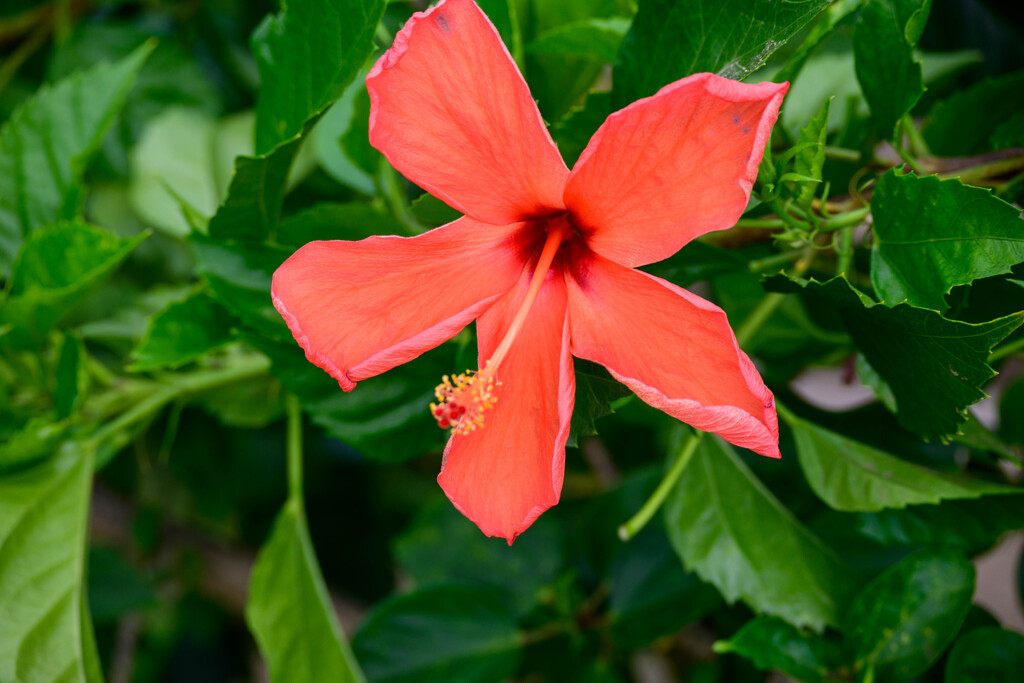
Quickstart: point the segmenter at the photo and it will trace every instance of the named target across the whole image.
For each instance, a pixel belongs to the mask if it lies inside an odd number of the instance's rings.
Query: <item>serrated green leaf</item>
[[[1024,634],[993,626],[972,630],[959,637],[953,646],[946,661],[945,674],[945,681],[952,683],[1013,683],[1024,668]]]
[[[965,90],[958,91],[932,108],[922,133],[931,150],[935,153],[946,156],[961,156],[985,152],[993,148],[988,141],[999,126],[1024,109],[1024,71],[1019,71],[998,78],[985,80]]]
[[[167,368],[173,369],[198,359],[210,351],[220,348],[232,341],[231,320],[225,311],[203,289],[198,289],[182,300],[173,303],[162,310],[151,320],[144,337],[133,350],[130,371],[141,372]]]
[[[581,437],[597,434],[595,420],[614,412],[611,405],[615,401],[631,395],[631,391],[612,377],[602,366],[580,359],[574,359],[576,388],[574,406],[567,445],[576,447]]]
[[[54,408],[58,419],[63,420],[75,413],[83,398],[87,377],[85,370],[86,351],[80,337],[74,334],[68,334],[62,343],[56,370],[56,384],[54,396]]]
[[[78,213],[82,189],[79,184],[88,160],[113,122],[144,61],[154,46],[149,42],[115,64],[102,63],[42,89],[22,105],[0,129],[0,275],[7,274],[25,238],[33,231],[62,219],[73,219]]]
[[[0,310],[0,323],[13,323],[14,327],[0,342],[17,348],[28,349],[38,347],[49,332],[69,310],[111,274],[147,235],[142,234],[132,238],[119,238],[108,232],[80,221],[59,223],[36,231],[25,241],[14,268],[9,296]]]
[[[725,77],[740,80],[762,65],[773,52],[784,44],[828,5],[828,0],[808,0],[804,2],[780,2],[773,0],[644,0],[623,42],[613,75],[612,108],[618,109],[639,98],[651,95],[668,83],[698,72],[713,72]]]
[[[785,292],[799,292],[834,310],[847,328],[854,342],[870,364],[891,389],[897,405],[899,421],[903,426],[927,439],[953,436],[966,418],[966,407],[985,397],[982,387],[996,374],[986,361],[992,348],[1024,322],[1024,314],[1013,314],[986,323],[974,324],[946,319],[937,312],[901,304],[891,308],[876,302],[854,289],[843,276],[822,283],[777,276],[765,281],[767,289]]]
[[[801,466],[808,481],[818,497],[835,509],[847,511],[872,511],[928,503],[937,503],[942,500],[976,498],[986,495],[1022,493],[1015,488],[962,475],[934,471],[911,463],[813,424],[790,414],[784,414],[793,433]]]
[[[827,98],[817,115],[806,124],[800,131],[798,145],[809,145],[796,154],[794,158],[794,166],[796,173],[814,181],[799,184],[796,199],[799,204],[805,207],[809,207],[817,190],[815,182],[820,182],[822,178],[822,170],[825,160],[825,146],[828,129],[828,119],[832,98]]]
[[[748,659],[760,670],[777,670],[791,677],[807,683],[824,683],[829,680],[833,670],[839,667],[843,660],[841,647],[832,640],[822,636],[802,631],[776,617],[759,616],[748,622],[729,640],[716,642],[713,650],[718,653],[733,653]]]
[[[913,107],[924,92],[921,65],[915,58],[909,37],[920,37],[917,28],[921,19],[920,10],[930,5],[930,0],[869,0],[860,11],[853,42],[857,78],[879,130],[887,137],[893,136],[897,124]]]
[[[524,48],[529,53],[561,54],[589,58],[608,63],[614,62],[621,43],[630,26],[630,20],[620,17],[611,18],[593,18],[564,24],[541,34]]]
[[[844,632],[859,669],[873,669],[876,680],[907,680],[923,672],[945,649],[957,634],[971,605],[976,572],[970,562],[955,552],[946,550],[924,550],[913,554],[888,569],[868,584],[854,600],[844,620]]]
[[[247,622],[268,665],[270,680],[274,683],[318,683],[322,681],[361,682],[365,679],[343,635],[318,566],[301,506],[301,500],[290,500],[281,511],[253,569],[245,613]]]
[[[564,566],[565,559],[561,550],[563,541],[558,526],[546,515],[531,526],[529,534],[524,534],[510,547],[504,539],[489,538],[483,535],[476,526],[451,505],[447,498],[441,497],[420,514],[412,527],[396,539],[394,547],[394,558],[419,589],[429,586],[454,583],[488,587],[499,593],[517,616],[525,616],[543,600],[543,591],[551,585]]]
[[[800,523],[760,482],[727,443],[708,434],[703,440],[663,508],[669,537],[686,568],[717,587],[729,603],[741,599],[758,612],[778,616],[795,625],[820,631],[827,624],[836,625],[854,588],[851,570],[827,547]]]
[[[491,590],[453,585],[433,587],[394,598],[375,609],[353,640],[353,648],[369,679],[375,683],[447,683],[455,680],[466,683],[490,683],[511,677],[516,670],[520,656],[521,639],[516,624],[505,607]]]
[[[30,469],[0,477],[0,615],[0,680],[22,683],[52,683],[59,681],[78,683],[98,683],[102,681],[85,602],[84,583],[89,500],[94,459],[90,452],[69,449],[60,455]]]
[[[280,144],[300,134],[308,121],[326,110],[344,91],[373,49],[373,35],[387,3],[381,0],[286,0],[279,14],[268,16],[252,35],[252,46],[259,70],[261,82],[257,100],[256,151],[259,156],[268,153]]]
[[[891,305],[904,301],[916,306],[942,311],[948,309],[945,297],[953,287],[970,283],[977,279],[1010,272],[1013,266],[1024,261],[1024,225],[1019,209],[993,195],[990,190],[966,185],[957,179],[941,180],[935,176],[920,178],[912,174],[899,175],[893,169],[880,179],[871,198],[875,237],[873,246],[871,271],[873,288],[884,303]]]

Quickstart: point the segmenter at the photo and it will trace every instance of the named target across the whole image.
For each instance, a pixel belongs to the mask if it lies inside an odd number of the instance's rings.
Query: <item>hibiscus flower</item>
[[[736,341],[723,310],[686,290],[633,268],[667,258],[699,235],[733,226],[746,206],[762,155],[788,84],[743,84],[706,73],[682,79],[608,117],[570,172],[556,149],[526,84],[490,21],[472,0],[443,0],[430,10],[413,15],[366,78],[371,101],[369,141],[405,176],[466,216],[416,237],[379,236],[359,241],[318,241],[303,246],[274,273],[273,301],[309,359],[335,377],[345,391],[442,343],[476,320],[480,370],[442,379],[432,411],[440,426],[451,431],[438,481],[450,500],[486,534],[512,540],[559,499],[575,389],[573,356],[599,363],[647,403],[695,427],[766,456],[779,457],[774,398]]]

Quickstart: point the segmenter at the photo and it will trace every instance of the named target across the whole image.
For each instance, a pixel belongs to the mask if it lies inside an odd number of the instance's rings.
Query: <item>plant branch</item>
[[[695,430],[686,443],[670,469],[651,496],[634,516],[618,528],[618,535],[624,541],[629,541],[641,531],[660,508],[671,491],[675,486],[692,458],[703,436],[703,432]]]

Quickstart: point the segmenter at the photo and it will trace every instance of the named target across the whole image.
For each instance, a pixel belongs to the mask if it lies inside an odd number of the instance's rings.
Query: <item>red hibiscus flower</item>
[[[512,540],[559,499],[574,393],[573,355],[599,363],[646,402],[691,425],[766,456],[779,457],[775,399],[738,345],[724,313],[716,306],[668,282],[633,268],[667,258],[697,236],[733,226],[746,206],[762,155],[788,84],[743,84],[708,74],[697,74],[676,82],[608,117],[570,173],[551,139],[525,83],[491,23],[471,0],[447,0],[411,18],[368,75],[371,143],[406,177],[467,215],[417,237],[381,236],[356,242],[324,241],[306,244],[275,272],[272,299],[310,360],[334,376],[345,391],[444,342],[476,319],[479,345],[480,372],[444,378],[431,409],[440,426],[452,429],[438,481],[452,502],[487,534]]]

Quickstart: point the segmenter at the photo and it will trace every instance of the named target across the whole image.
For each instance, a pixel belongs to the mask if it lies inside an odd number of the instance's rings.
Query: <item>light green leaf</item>
[[[90,452],[68,449],[60,455],[30,469],[0,477],[0,615],[0,680],[21,683],[100,683],[102,679],[85,602],[84,583],[89,500],[94,459]]]
[[[887,508],[901,508],[909,505],[937,503],[942,500],[976,498],[986,495],[1022,493],[1015,488],[962,475],[934,471],[911,463],[813,424],[790,414],[783,414],[793,433],[801,466],[808,481],[818,497],[835,509],[846,511],[875,511]]]
[[[942,180],[934,176],[920,178],[911,174],[899,175],[892,169],[878,183],[871,199],[875,238],[873,247],[871,272],[874,289],[883,302],[890,305],[905,301],[913,305],[942,312],[948,308],[945,297],[954,286],[972,283],[976,279],[1010,272],[1013,266],[1024,261],[1024,225],[1019,209],[993,195],[990,190],[962,184],[958,179]]]
[[[921,65],[915,58],[913,49],[919,34],[919,28],[930,6],[930,0],[869,0],[862,8],[857,24],[853,42],[857,77],[876,123],[884,136],[892,136],[897,123],[912,109],[924,92]]]
[[[901,304],[891,308],[877,303],[853,288],[843,276],[822,283],[776,276],[765,281],[767,289],[785,292],[799,292],[835,312],[870,365],[889,386],[895,398],[900,424],[928,439],[952,437],[966,418],[966,407],[985,397],[982,387],[996,374],[986,361],[992,348],[1024,322],[1024,314],[1012,314],[986,323],[974,324],[946,319],[937,312]]]
[[[828,130],[827,124],[832,98],[825,99],[825,101],[817,115],[806,124],[800,131],[798,145],[807,144],[808,146],[797,153],[794,159],[794,166],[796,173],[820,182],[822,178],[822,170],[825,160],[825,146]],[[817,184],[813,182],[798,183],[798,190],[796,194],[797,203],[805,207],[809,207],[817,190]]]
[[[0,277],[7,274],[25,238],[33,231],[62,219],[73,219],[78,213],[82,192],[79,182],[89,159],[112,124],[153,44],[148,42],[123,60],[113,64],[103,63],[62,80],[50,87],[45,86],[22,105],[0,129]]]
[[[286,0],[279,14],[267,17],[252,35],[252,45],[259,69],[261,81],[257,100],[256,151],[259,156],[268,153],[280,144],[301,134],[308,121],[324,112],[344,91],[373,49],[373,36],[386,4],[383,0]]]
[[[261,550],[252,574],[246,612],[246,620],[267,663],[271,682],[278,683],[361,682],[365,679],[343,636],[317,563],[306,523],[301,500],[290,500],[278,516],[269,539]]]
[[[845,618],[843,631],[856,658],[855,665],[861,669],[873,669],[876,681],[905,681],[924,672],[945,649],[957,634],[971,605],[975,579],[975,570],[971,563],[953,551],[924,550],[913,554],[888,569],[867,585],[854,600]]]
[[[1,341],[17,348],[34,348],[42,343],[46,335],[68,311],[112,273],[147,235],[142,234],[132,238],[119,238],[108,232],[80,221],[59,223],[34,232],[24,244],[16,262],[11,282],[10,295],[0,310],[0,321],[13,323],[14,327]]]
[[[35,461],[52,455],[63,440],[71,425],[67,420],[55,421],[49,416],[32,418],[19,429],[9,436],[6,441],[0,444],[0,473],[19,469]]]
[[[129,371],[140,372],[166,368],[172,369],[196,360],[211,351],[222,347],[232,341],[231,320],[227,313],[202,288],[192,292],[187,298],[173,303],[162,310],[151,320],[144,337],[132,352],[132,361]]]
[[[525,47],[527,53],[559,54],[589,58],[608,63],[614,62],[623,38],[630,27],[631,22],[627,19],[619,17],[611,18],[593,18],[564,24],[543,33]]]
[[[1024,669],[1024,636],[1016,632],[994,626],[971,630],[959,638],[950,651],[945,668],[945,681],[952,683],[1013,683]]]
[[[729,640],[715,642],[714,651],[719,654],[733,653],[748,659],[760,670],[778,670],[791,677],[807,683],[823,683],[828,680],[832,671],[839,667],[843,659],[840,646],[834,641],[818,635],[802,631],[776,617],[759,616],[748,622]]]
[[[515,673],[520,656],[521,638],[514,620],[492,591],[476,587],[453,585],[434,587],[394,598],[375,609],[353,640],[353,649],[372,683],[490,683],[507,679]]]
[[[780,2],[776,0],[644,0],[622,45],[613,76],[613,108],[618,109],[637,99],[654,94],[659,88],[673,81],[698,72],[713,72],[725,77],[740,80],[762,65],[768,57],[820,13],[828,4],[828,0],[807,0],[803,2]]]
[[[759,481],[728,444],[716,437],[706,436],[664,506],[665,522],[669,537],[686,568],[716,586],[729,603],[741,599],[758,612],[778,616],[795,625],[820,631],[827,624],[836,625],[854,588],[851,570],[827,547],[800,523]]]

